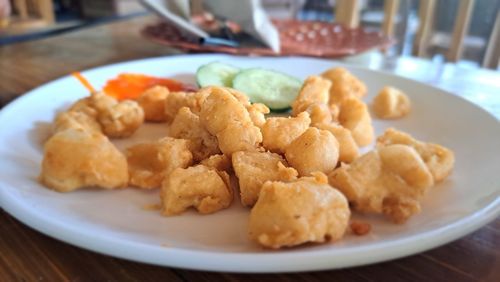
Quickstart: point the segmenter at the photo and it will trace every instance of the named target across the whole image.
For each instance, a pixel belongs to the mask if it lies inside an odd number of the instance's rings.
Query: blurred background
[[[395,38],[396,44],[387,52],[399,56],[417,56],[433,60],[457,62],[463,66],[472,68],[481,67],[498,68],[498,61],[492,63],[490,57],[499,51],[500,0],[359,0],[354,8],[358,18],[352,27],[359,25],[380,30]],[[111,21],[147,14],[145,9],[137,0],[0,0],[0,46],[17,42],[37,39]],[[338,11],[339,7],[335,0],[261,0],[265,9],[272,18],[294,18],[302,20],[329,21],[344,21],[348,26],[352,23],[340,18]],[[456,43],[457,33],[463,33],[460,42],[460,56],[452,54]],[[388,13],[383,13],[391,8],[396,10],[390,20],[392,24],[391,28],[384,27]]]

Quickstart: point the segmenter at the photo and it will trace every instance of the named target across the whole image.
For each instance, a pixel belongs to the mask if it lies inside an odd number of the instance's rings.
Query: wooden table
[[[268,274],[264,275],[215,273],[192,271],[147,265],[101,255],[66,244],[39,233],[21,223],[0,209],[0,281],[57,281],[61,280],[84,281],[146,281],[151,280],[180,281],[193,280],[197,281],[218,280],[284,281],[289,280],[313,281],[320,280],[353,281],[500,281],[500,217],[479,230],[459,240],[427,252],[394,261],[361,267],[331,271],[291,274]],[[170,55],[179,52],[151,43],[142,41],[138,34],[139,29],[153,18],[142,17],[98,26],[59,36],[36,41],[0,47],[0,106],[4,105],[14,98],[39,85],[76,70],[80,70],[120,61],[156,56]],[[413,58],[378,59],[358,57],[346,60],[351,63],[364,64],[374,68],[383,69],[426,82],[451,91],[483,106],[500,119],[500,76],[498,72],[465,68]]]

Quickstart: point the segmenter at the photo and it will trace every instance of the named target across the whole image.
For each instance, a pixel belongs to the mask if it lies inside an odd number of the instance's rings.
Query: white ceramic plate
[[[433,188],[423,202],[423,212],[402,225],[395,225],[377,216],[363,217],[374,225],[370,235],[360,237],[348,236],[340,242],[276,251],[263,250],[247,240],[246,233],[248,210],[235,201],[229,209],[210,215],[199,215],[192,211],[173,217],[162,217],[158,211],[145,210],[143,206],[159,202],[158,192],[127,189],[116,191],[84,190],[63,194],[46,189],[36,181],[42,156],[42,143],[49,133],[49,125],[55,113],[88,93],[74,78],[64,77],[32,90],[3,109],[0,114],[0,204],[5,210],[24,223],[48,235],[74,245],[98,252],[122,258],[160,265],[205,270],[241,272],[281,272],[331,269],[384,261],[420,252],[446,243],[472,232],[500,215],[500,156],[499,152],[500,126],[496,119],[478,107],[460,98],[430,86],[396,76],[364,69],[347,67],[368,85],[369,93],[365,101],[371,101],[377,90],[386,85],[398,86],[410,96],[414,108],[409,116],[397,121],[373,121],[378,135],[387,127],[395,127],[408,132],[420,139],[432,141],[449,147],[456,152],[456,166],[450,178]],[[178,78],[188,82],[194,82],[194,74],[199,65],[217,60],[242,67],[263,67],[275,69],[300,77],[319,73],[333,66],[332,61],[304,58],[255,58],[218,55],[189,55],[141,60],[97,68],[82,73],[96,86],[102,86],[106,80],[123,72],[131,72]],[[166,131],[165,125],[147,125],[130,140],[118,142],[120,148],[134,142],[163,136]]]

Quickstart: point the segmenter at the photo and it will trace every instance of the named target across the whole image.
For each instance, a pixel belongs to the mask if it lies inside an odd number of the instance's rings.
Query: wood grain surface
[[[0,281],[220,281],[319,281],[323,280],[344,281],[500,281],[500,218],[468,236],[438,248],[416,255],[388,262],[360,267],[329,271],[288,274],[237,274],[194,271],[155,266],[123,260],[81,249],[48,237],[19,222],[0,208]],[[85,69],[116,62],[156,56],[171,55],[179,52],[142,40],[139,35],[140,28],[154,19],[147,17],[140,17],[124,21],[105,24],[51,38],[0,47],[0,106],[45,82],[51,81],[72,71]],[[448,85],[454,78],[443,76],[441,84]],[[486,88],[491,95],[500,94],[499,88]],[[495,76],[495,73],[485,73],[482,77],[490,75]],[[397,71],[397,66],[386,67]],[[472,78],[466,83],[470,86]],[[481,79],[476,82],[481,86]]]

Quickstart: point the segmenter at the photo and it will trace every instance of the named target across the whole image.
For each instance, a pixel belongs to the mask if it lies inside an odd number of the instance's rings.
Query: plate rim
[[[99,253],[133,261],[163,266],[174,267],[197,270],[248,273],[256,273],[313,271],[357,266],[386,261],[422,252],[447,243],[473,232],[496,218],[500,215],[500,197],[471,214],[444,226],[415,235],[366,246],[337,251],[333,256],[328,254],[336,251],[331,249],[302,253],[276,252],[262,253],[233,253],[199,250],[192,250],[166,247],[169,259],[160,261],[154,259],[157,255],[151,257],[138,255],[130,250],[123,252],[124,249],[131,248],[137,251],[141,248],[151,249],[154,253],[158,252],[157,248],[143,243],[137,243],[133,244],[128,240],[108,238],[101,236],[94,237],[87,233],[78,232],[69,226],[52,221],[46,221],[44,217],[29,209],[23,208],[24,204],[16,205],[13,196],[8,193],[9,185],[4,184],[0,178],[0,207],[24,224],[48,236],[72,245]],[[371,72],[377,72],[430,87],[462,100],[498,122],[497,118],[488,111],[464,98],[429,84],[396,75],[390,72],[343,64],[337,61],[332,61],[332,65],[341,65],[353,69],[367,70]],[[204,54],[188,55],[182,54],[174,56],[164,56],[119,62],[87,69],[81,72],[95,71],[105,67],[114,67],[125,64],[163,59],[189,57],[200,57],[229,58],[238,56],[215,54]],[[69,77],[65,75],[34,88],[10,102],[0,112],[0,120],[9,112],[42,88],[47,87]],[[342,260],[331,260],[332,257],[338,257],[340,253],[351,253],[350,258]],[[303,57],[287,57],[318,61],[328,61],[324,59]],[[367,248],[378,255],[361,256],[357,253],[367,253]],[[419,244],[406,244],[415,240],[418,236]],[[227,262],[237,260],[238,264],[227,264]],[[203,262],[196,265],[192,261]],[[300,261],[297,256],[305,260]]]

